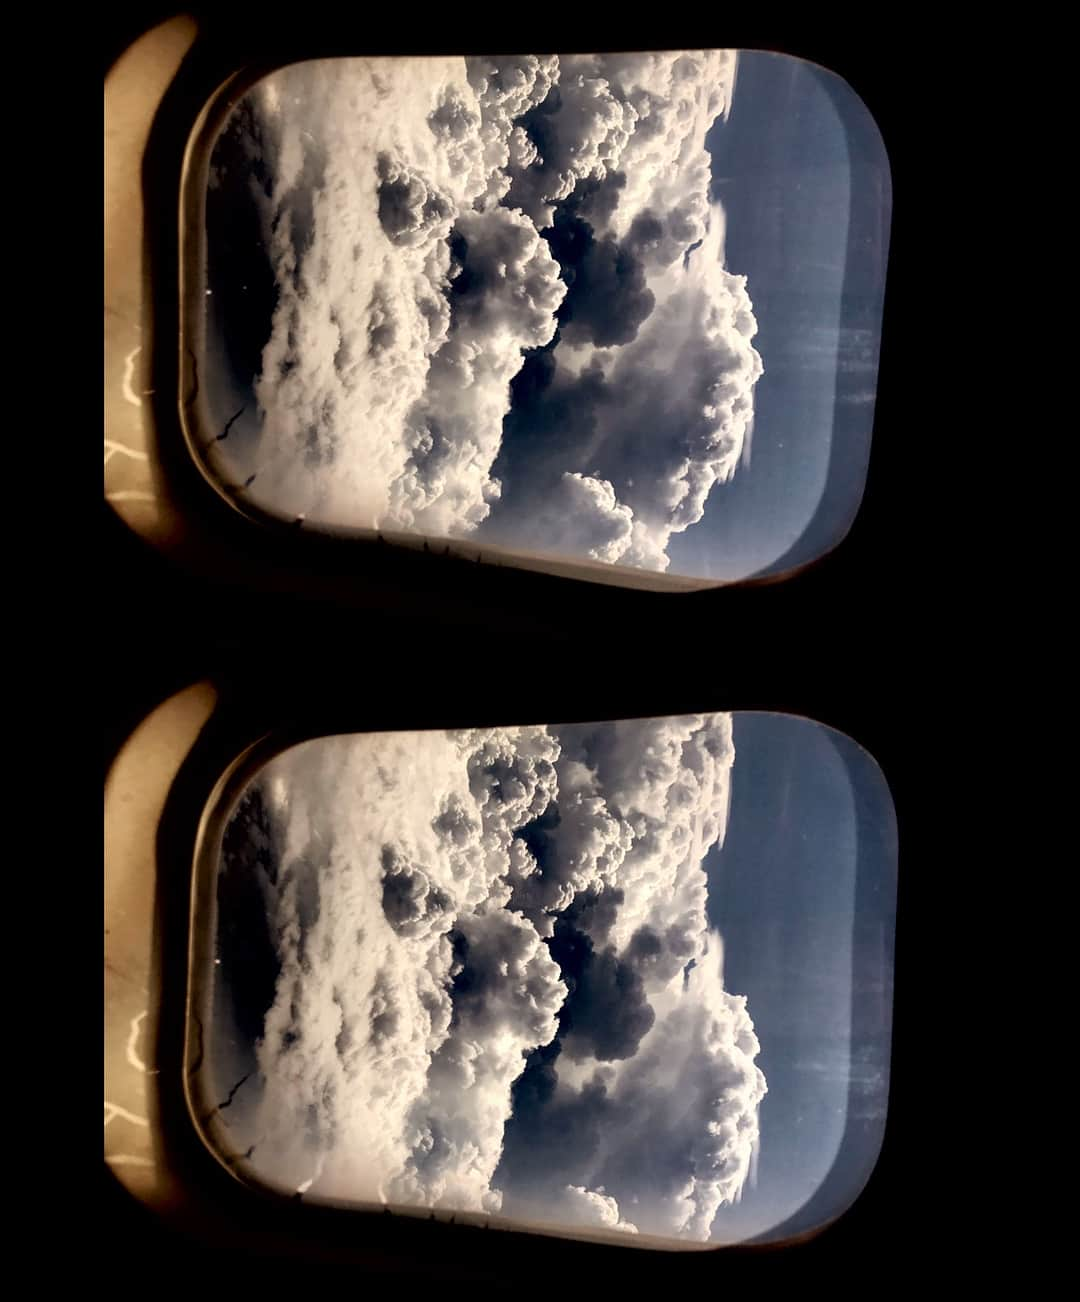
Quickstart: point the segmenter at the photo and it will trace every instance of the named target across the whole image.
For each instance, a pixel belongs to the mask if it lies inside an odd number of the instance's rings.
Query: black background
[[[646,1257],[640,1253],[586,1254],[547,1240],[537,1249],[516,1238],[417,1223],[413,1239],[394,1238],[368,1272],[390,1277],[428,1262],[431,1283],[480,1281],[573,1290],[583,1273],[599,1272],[610,1287],[716,1287],[759,1280],[831,1288],[842,1279],[869,1283],[957,1245],[973,1178],[956,1133],[946,1144],[942,1081],[962,1074],[970,1045],[955,977],[956,931],[947,921],[968,810],[963,720],[975,666],[957,640],[976,600],[958,459],[971,444],[971,371],[961,264],[967,174],[965,85],[956,81],[956,50],[923,27],[906,34],[833,20],[627,18],[590,20],[570,8],[490,21],[459,13],[434,30],[425,15],[327,17],[302,4],[279,16],[242,6],[203,16],[203,57],[224,69],[315,54],[726,46],[779,50],[817,61],[846,77],[881,127],[893,172],[893,219],[874,436],[866,494],[854,528],[834,553],[785,582],[689,594],[652,594],[579,583],[374,545],[341,546],[260,533],[220,504],[176,450],[170,469],[199,523],[198,543],[171,556],[150,550],[107,510],[102,533],[109,581],[100,595],[102,627],[131,631],[130,611],[138,609],[138,648],[109,692],[105,724],[105,765],[138,721],[175,690],[206,676],[219,683],[226,706],[250,725],[326,729],[580,719],[738,708],[785,710],[813,717],[851,735],[878,759],[893,792],[901,837],[891,1114],[880,1162],[862,1199],[816,1240],[778,1252]],[[226,1224],[215,1242],[196,1241],[155,1221],[107,1177],[104,1207],[151,1272],[215,1282],[211,1270],[280,1279],[291,1270],[269,1254],[256,1261],[230,1245]],[[163,161],[147,165],[148,194],[166,194],[181,123],[202,104],[174,96],[154,137]],[[105,31],[105,66],[138,34],[175,8],[113,7]],[[165,203],[153,232],[156,310],[175,320],[170,294],[170,204]],[[169,378],[166,359],[156,363],[155,385]],[[365,1268],[351,1265],[348,1277],[362,1288]]]

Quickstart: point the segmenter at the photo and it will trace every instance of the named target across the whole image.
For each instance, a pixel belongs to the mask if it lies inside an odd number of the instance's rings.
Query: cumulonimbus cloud
[[[666,569],[669,537],[700,519],[711,488],[734,474],[752,417],[753,389],[763,367],[751,341],[757,328],[745,281],[723,268],[722,212],[709,202],[708,128],[730,105],[735,63],[731,50],[614,56],[336,60],[287,67],[256,86],[246,107],[257,124],[247,143],[273,181],[254,188],[278,293],[255,390],[261,429],[254,447],[221,444],[219,451],[254,503],[310,522],[479,539],[649,569]],[[575,414],[551,439],[548,407],[515,413],[512,385],[537,349],[553,349],[557,367],[548,402],[564,397]]]
[[[724,833],[733,752],[729,717],[716,715],[598,725],[326,738],[279,755],[257,779],[281,858],[265,897],[280,970],[257,1050],[261,1089],[253,1120],[256,1168],[265,1178],[320,1196],[435,1207],[705,1238],[717,1206],[738,1196],[757,1142],[757,1107],[765,1088],[745,1001],[725,991],[706,920],[704,854]],[[642,1133],[655,1137],[649,1156],[641,1148]],[[588,1129],[588,1144],[562,1140]]]

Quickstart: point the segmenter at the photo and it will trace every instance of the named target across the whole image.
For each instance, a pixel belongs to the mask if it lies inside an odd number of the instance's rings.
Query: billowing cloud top
[[[666,569],[668,539],[701,518],[710,488],[734,474],[752,417],[752,394],[763,365],[751,343],[757,328],[745,282],[723,266],[723,212],[709,201],[708,128],[729,106],[736,59],[732,51],[612,56],[339,60],[293,65],[258,84],[246,102],[246,146],[270,180],[244,179],[260,211],[278,295],[255,389],[261,424],[256,447],[241,455],[224,442],[216,450],[253,501],[278,514],[303,514],[309,522],[460,536],[654,569]],[[526,361],[547,359],[534,409],[518,403]]]
[[[265,1178],[321,1196],[509,1215],[521,1219],[706,1240],[718,1206],[738,1198],[754,1154],[764,1079],[754,1060],[759,1048],[743,998],[723,990],[719,937],[707,927],[703,856],[724,834],[733,754],[730,717],[717,715],[547,728],[331,737],[294,748],[270,762],[255,782],[276,843],[276,867],[261,881],[280,969],[257,1051],[261,1088],[255,1108],[252,1165]]]

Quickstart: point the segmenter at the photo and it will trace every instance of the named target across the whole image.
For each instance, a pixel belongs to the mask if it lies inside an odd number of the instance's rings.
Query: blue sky
[[[769,53],[741,52],[731,115],[714,126],[707,138],[712,162],[712,191],[727,213],[726,260],[730,269],[747,276],[759,329],[755,343],[764,360],[764,372],[755,389],[755,418],[750,461],[729,484],[715,487],[703,520],[670,543],[673,566],[722,578],[772,572],[781,558],[797,564],[834,543],[853,517],[862,491],[870,442],[883,295],[890,196],[887,162],[878,131],[861,101],[840,78],[816,65]],[[829,483],[831,488],[820,517],[806,534]]]
[[[733,728],[736,751],[728,836],[708,857],[709,914],[725,935],[725,980],[731,989],[746,993],[754,1014],[769,1091],[762,1105],[762,1137],[755,1188],[746,1191],[738,1207],[720,1209],[713,1233],[718,1237],[754,1235],[792,1221],[798,1227],[815,1222],[821,1203],[802,1211],[830,1172],[827,1206],[844,1206],[868,1175],[880,1143],[886,1100],[895,899],[895,823],[888,789],[876,764],[849,739],[811,722],[783,715],[736,713]]]

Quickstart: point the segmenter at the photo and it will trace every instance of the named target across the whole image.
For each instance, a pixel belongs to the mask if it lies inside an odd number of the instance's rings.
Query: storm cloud
[[[723,211],[710,200],[706,133],[730,106],[736,56],[729,51],[612,56],[332,60],[286,67],[254,86],[233,123],[251,174],[231,181],[219,167],[214,184],[243,184],[258,211],[276,294],[254,387],[258,435],[215,445],[225,473],[259,507],[309,523],[460,537],[650,569],[666,569],[668,539],[700,519],[711,488],[734,473],[752,414],[752,392],[762,365],[750,342],[757,328],[744,281],[723,269]],[[543,393],[516,383],[538,353],[548,353],[552,373]]]
[[[757,1105],[764,1090],[745,1001],[724,991],[705,911],[704,854],[723,836],[733,754],[728,716],[716,715],[607,724],[325,738],[287,751],[264,768],[254,787],[273,831],[276,870],[262,872],[267,928],[277,965],[257,1049],[259,1084],[254,1120],[258,1170],[278,1185],[364,1202],[418,1205],[691,1237],[707,1235],[713,1208],[738,1196],[757,1139]],[[633,1155],[636,1126],[646,1126],[653,1138]],[[564,1139],[598,1126],[588,1144]],[[651,1096],[676,1088],[682,1102]]]
[[[758,1140],[758,1106],[766,1091],[764,1077],[753,1061],[760,1049],[742,998],[725,993],[717,964],[705,962],[692,969],[684,995],[659,998],[656,1023],[637,1053],[622,1062],[594,1066],[588,1074],[568,1072],[563,1055],[535,1055],[517,1089],[498,1177],[505,1187],[504,1206],[511,1214],[538,1217],[547,1198],[557,1202],[560,1188],[571,1181],[603,1192],[638,1230],[666,1237],[707,1238],[718,1207],[739,1200]]]
[[[565,517],[562,549],[648,569],[666,569],[668,539],[701,519],[711,489],[735,475],[753,417],[753,389],[764,368],[752,342],[757,329],[744,278],[728,273],[722,265],[723,220],[719,211],[690,262],[679,260],[650,282],[655,305],[630,340],[618,348],[570,348],[562,341],[523,376],[506,427],[497,473],[505,480],[502,500],[484,530],[495,540],[510,544],[516,531],[532,540],[537,534],[555,536],[549,521],[558,502],[569,505],[568,475],[577,475],[592,491],[574,490],[575,514]]]

